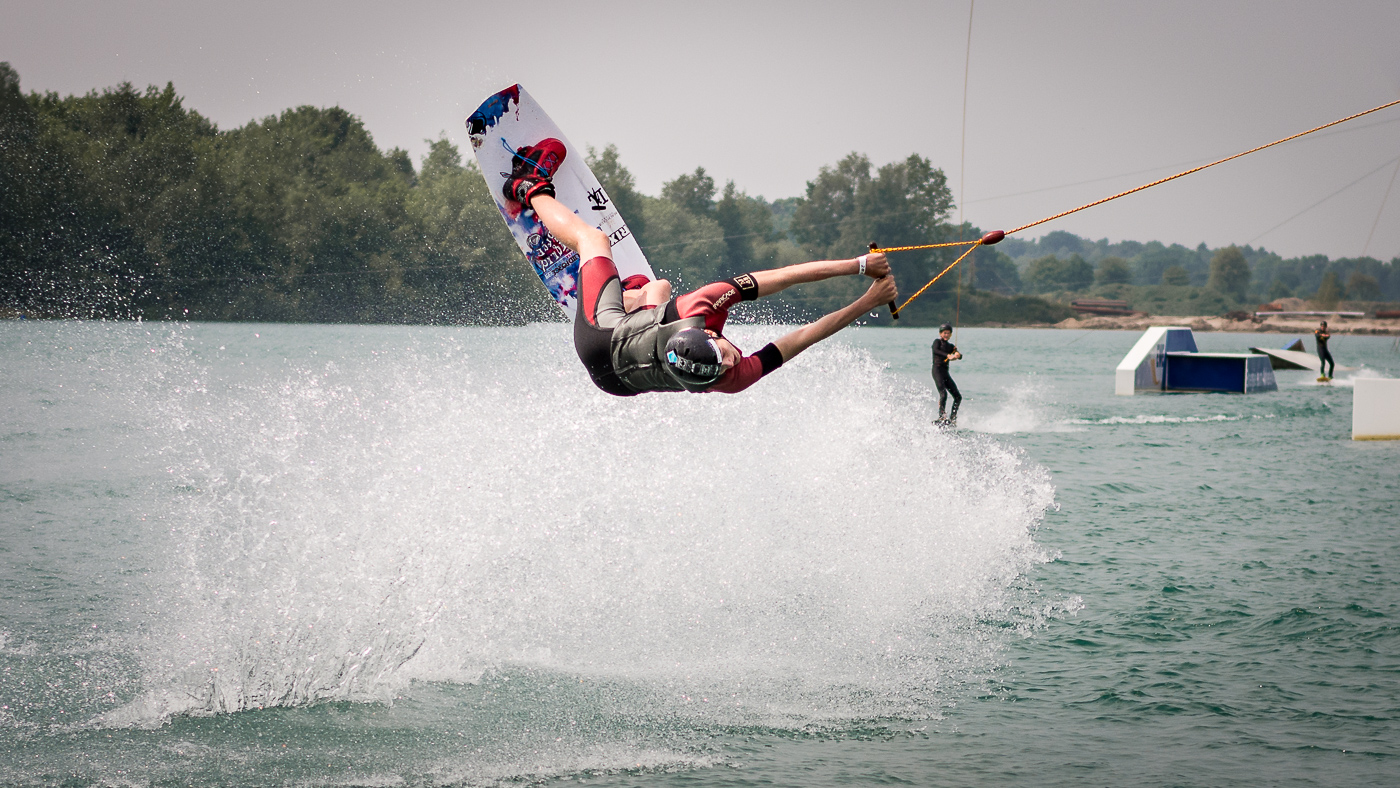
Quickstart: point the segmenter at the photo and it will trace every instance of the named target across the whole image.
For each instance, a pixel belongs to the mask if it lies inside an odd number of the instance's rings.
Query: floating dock
[[[1257,317],[1282,316],[1290,317],[1297,316],[1308,316],[1345,318],[1364,318],[1365,313],[1358,311],[1292,311],[1270,310],[1260,310],[1253,313]]]
[[[1400,440],[1400,379],[1358,378],[1354,380],[1352,440]]]
[[[1269,356],[1249,353],[1203,353],[1198,350],[1190,327],[1149,327],[1115,370],[1115,395],[1132,395],[1140,393],[1193,392],[1252,393],[1278,390]]]
[[[1096,299],[1080,299],[1071,301],[1071,309],[1077,313],[1084,314],[1118,316],[1130,316],[1136,314],[1131,307],[1130,303],[1124,300]]]

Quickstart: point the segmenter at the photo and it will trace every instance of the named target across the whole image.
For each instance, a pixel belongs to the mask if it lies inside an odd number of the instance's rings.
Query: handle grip
[[[891,316],[893,320],[898,320],[899,318],[897,305],[895,301],[891,301],[887,305],[890,311]],[[869,244],[869,250],[873,252],[878,249],[878,243],[872,241]]]

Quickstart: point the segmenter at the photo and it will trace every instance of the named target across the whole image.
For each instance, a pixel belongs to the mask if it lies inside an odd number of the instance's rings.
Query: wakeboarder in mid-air
[[[594,383],[605,392],[622,397],[657,391],[677,391],[738,393],[817,342],[832,336],[866,312],[893,301],[898,292],[884,253],[871,253],[854,259],[812,262],[743,274],[673,298],[669,281],[637,275],[621,281],[612,257],[610,236],[584,221],[556,198],[552,177],[568,153],[560,140],[546,139],[518,151],[502,192],[509,203],[532,210],[550,234],[579,255],[579,298],[574,326],[574,343],[578,354]],[[865,294],[847,306],[786,334],[747,357],[722,334],[729,310],[736,303],[771,295],[798,284],[858,273],[874,279]]]

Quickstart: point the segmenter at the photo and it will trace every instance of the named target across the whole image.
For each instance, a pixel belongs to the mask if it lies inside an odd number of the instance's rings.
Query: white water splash
[[[1316,379],[1305,379],[1294,384],[1301,387],[1345,387],[1354,388],[1356,379],[1386,377],[1379,372],[1364,366],[1341,377],[1334,377],[1329,382]]]
[[[203,381],[167,401],[168,461],[177,484],[168,516],[178,570],[170,578],[160,627],[145,652],[149,692],[105,722],[146,725],[174,713],[210,713],[342,699],[387,700],[413,679],[473,683],[486,671],[513,665],[638,682],[663,696],[725,698],[704,712],[728,720],[786,720],[798,725],[821,719],[932,715],[950,690],[994,667],[1001,622],[1018,617],[1017,579],[1049,557],[1030,538],[1054,495],[1045,473],[1011,448],[922,426],[926,396],[886,374],[867,354],[838,344],[816,348],[742,395],[608,397],[588,384],[558,326],[513,330],[440,331],[409,347],[297,368],[171,369],[166,377]],[[741,343],[764,328],[735,328]]]
[[[1118,425],[1141,424],[1171,424],[1238,421],[1250,417],[1239,415],[1229,415],[1219,414],[1207,416],[1176,416],[1157,414],[1140,414],[1132,416],[1116,416],[1097,419],[1071,419],[1069,423],[1085,425]]]
[[[976,412],[969,412],[959,420],[964,429],[991,434],[1036,433],[1047,432],[1066,432],[1075,430],[1069,421],[1058,419],[1049,401],[1050,393],[1043,381],[1032,376],[1003,389],[1003,403],[994,411],[986,416]]]

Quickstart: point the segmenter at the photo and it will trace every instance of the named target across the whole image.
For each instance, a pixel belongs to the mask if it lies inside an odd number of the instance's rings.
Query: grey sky
[[[486,95],[517,81],[527,86],[576,144],[616,144],[643,191],[656,194],[662,182],[698,166],[750,193],[772,198],[799,195],[818,169],[855,150],[882,164],[919,152],[944,169],[957,196],[969,2],[500,2],[85,2],[0,0],[0,57],[19,71],[24,89],[77,94],[127,81],[140,86],[172,80],[189,105],[227,129],[299,104],[339,105],[359,115],[382,147],[407,147],[417,159],[440,131],[469,151],[461,120]],[[1400,1],[1033,2],[977,0],[973,23],[967,126],[964,216],[985,229],[1014,227],[1162,176],[1400,98]],[[1311,138],[1285,145],[1034,229],[1030,236],[1061,228],[1087,237],[1218,245],[1250,242],[1285,254],[1361,255],[1400,155],[1399,106]],[[1400,254],[1400,187],[1397,182],[1368,251],[1387,260]],[[1291,221],[1284,221],[1360,178],[1354,185]]]

